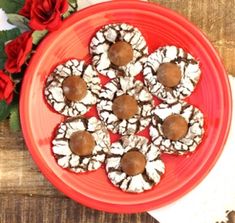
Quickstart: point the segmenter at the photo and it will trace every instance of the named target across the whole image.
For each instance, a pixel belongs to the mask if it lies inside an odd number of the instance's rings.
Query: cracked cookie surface
[[[161,152],[171,154],[175,154],[182,155],[191,152],[195,151],[197,147],[201,142],[203,137],[204,131],[204,117],[202,112],[197,108],[183,101],[173,103],[169,104],[165,102],[157,106],[152,112],[152,120],[150,126],[150,134],[152,141],[154,145],[160,148]],[[181,139],[177,140],[172,140],[168,138],[164,135],[163,128],[163,123],[168,117],[173,115],[179,115],[184,118],[188,125],[188,129],[186,134]]]
[[[86,65],[84,61],[80,61],[75,59],[69,60],[65,63],[57,66],[53,72],[48,76],[44,92],[46,100],[56,111],[66,116],[74,117],[77,116],[82,115],[89,111],[90,107],[96,104],[99,93],[101,88],[100,84],[100,80],[96,71],[92,67],[91,65]],[[65,80],[72,77],[81,78],[84,83],[86,88],[86,92],[80,100],[73,101],[66,98],[65,92],[63,86]],[[79,89],[79,87],[73,86],[73,92],[75,88]],[[73,80],[71,84],[74,84]]]
[[[131,134],[137,133],[147,127],[151,119],[151,110],[154,104],[152,95],[150,94],[148,90],[141,81],[126,77],[121,77],[112,80],[105,85],[102,89],[99,97],[99,101],[97,104],[97,108],[100,119],[105,123],[106,127],[114,133],[118,133],[122,135]],[[114,114],[113,110],[114,100],[118,97],[123,95],[128,95],[132,97],[136,100],[137,104],[137,113],[132,116],[131,118],[127,119],[120,119]]]
[[[196,86],[199,80],[201,73],[199,63],[191,54],[187,53],[182,49],[174,46],[164,46],[166,47],[161,47],[148,56],[147,62],[145,64],[143,73],[144,75],[144,79],[145,83],[148,87],[150,92],[157,97],[162,100],[171,103],[180,99],[183,99],[187,97],[192,93]],[[177,65],[181,72],[181,78],[179,82],[176,86],[172,87],[167,87],[162,84],[159,80],[158,71],[161,65],[167,63],[169,63]]]
[[[64,168],[67,168],[74,172],[83,172],[95,170],[101,166],[105,159],[106,155],[110,148],[110,141],[109,134],[103,124],[99,120],[94,117],[88,119],[82,118],[73,118],[66,121],[60,124],[57,130],[56,135],[52,142],[53,147],[52,148],[53,153],[56,158],[58,165]],[[72,134],[78,132],[82,132],[80,131],[85,131],[92,135],[94,139],[95,145],[90,155],[80,156],[76,154],[71,150],[70,143],[71,138]]]
[[[160,181],[161,177],[165,171],[165,166],[163,162],[160,157],[160,152],[157,147],[152,144],[148,144],[148,139],[141,136],[132,135],[130,136],[123,136],[119,141],[112,144],[111,148],[106,160],[106,169],[108,177],[113,184],[117,187],[126,192],[139,193],[150,189]],[[123,171],[122,160],[124,156],[132,151],[139,152],[145,157],[146,161],[143,172],[135,175],[129,175]]]
[[[135,76],[141,72],[143,68],[144,63],[146,62],[148,53],[148,49],[147,44],[139,29],[128,24],[123,23],[121,24],[110,24],[106,25],[98,31],[92,39],[90,45],[90,52],[92,56],[93,65],[97,70],[100,74],[107,76],[110,78],[114,78],[120,76],[127,76],[131,77]],[[109,57],[109,50],[112,46],[114,44],[121,41],[127,43],[130,45],[133,51],[133,58],[126,64],[119,66],[112,63]]]

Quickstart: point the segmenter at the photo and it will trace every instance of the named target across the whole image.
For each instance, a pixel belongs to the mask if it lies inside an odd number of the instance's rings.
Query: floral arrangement
[[[30,59],[35,52],[40,41],[49,33],[59,28],[63,20],[65,19],[78,9],[78,4],[76,0],[24,0],[16,0],[12,1],[6,0],[0,0],[0,14],[2,19],[0,21],[0,121],[7,119],[9,119],[10,127],[14,132],[20,129],[19,114],[18,110],[20,89],[22,80]],[[12,24],[7,26],[9,30],[5,28],[7,23]]]

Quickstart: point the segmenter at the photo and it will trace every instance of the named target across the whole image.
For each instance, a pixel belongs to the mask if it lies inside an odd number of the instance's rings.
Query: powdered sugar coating
[[[201,72],[199,65],[199,62],[195,60],[191,54],[187,53],[182,49],[174,46],[166,46],[158,49],[154,52],[150,54],[145,64],[143,73],[145,79],[145,83],[148,87],[151,93],[156,96],[160,99],[171,103],[180,99],[183,99],[190,95],[193,91],[200,78]],[[162,63],[166,63],[171,62],[176,64],[180,67],[182,77],[180,83],[176,87],[172,88],[168,88],[164,86],[159,82],[158,82],[156,73],[159,67]]]
[[[119,141],[112,144],[109,155],[107,156],[106,163],[106,169],[108,176],[110,180],[116,187],[120,187],[124,191],[129,192],[140,193],[144,191],[152,188],[156,184],[160,182],[161,176],[165,171],[165,167],[164,163],[160,160],[160,152],[157,147],[152,144],[148,144],[148,139],[141,136],[132,135],[130,136],[123,136]],[[121,159],[124,154],[133,149],[138,151],[145,155],[146,161],[145,171],[141,174],[133,176],[129,176],[124,172],[122,171],[121,166]]]
[[[152,96],[148,91],[141,81],[135,80],[133,78],[125,77],[121,77],[112,80],[108,83],[102,88],[97,106],[98,113],[102,121],[105,123],[106,127],[114,133],[118,133],[122,135],[131,134],[137,133],[142,130],[150,123],[151,119],[151,110],[153,106],[153,100]],[[112,109],[113,101],[117,96],[122,96],[120,95],[126,94],[134,97],[138,104],[138,112],[131,118],[127,120],[121,120],[113,113]]]
[[[52,142],[53,145],[52,150],[57,160],[58,165],[64,168],[67,168],[74,172],[83,172],[95,170],[101,166],[105,159],[106,155],[110,148],[110,142],[109,133],[100,121],[94,117],[89,119],[81,118],[76,118],[70,119],[59,125],[55,138]],[[82,156],[77,155],[72,152],[69,146],[69,140],[71,135],[77,131],[87,131],[92,134],[95,140],[96,144],[91,155],[82,157]]]
[[[100,80],[96,71],[92,67],[91,65],[86,66],[84,61],[79,61],[75,59],[68,61],[64,64],[57,66],[53,73],[48,76],[46,83],[45,92],[45,96],[49,104],[58,112],[66,116],[74,117],[85,114],[89,110],[92,105],[96,104],[99,93],[101,88],[100,84]],[[63,93],[62,85],[64,80],[68,77],[73,75],[82,77],[85,82],[86,82],[87,86],[87,94],[82,100],[78,101],[70,101],[66,99]]]
[[[137,28],[132,26],[128,24],[123,23],[121,24],[109,24],[100,29],[92,39],[90,45],[90,52],[93,57],[93,64],[96,68],[98,72],[110,78],[114,78],[120,75],[124,76],[128,76],[132,77],[135,76],[141,72],[143,68],[143,66],[147,59],[148,51],[147,43],[141,33]],[[112,64],[108,57],[108,51],[110,46],[114,43],[119,41],[124,41],[128,43],[132,46],[133,52],[133,60],[126,65],[118,67]]]
[[[192,105],[185,103],[187,102],[179,101],[178,102],[167,104],[169,103],[163,102],[152,111],[152,120],[150,126],[150,136],[152,137],[152,141],[154,145],[160,148],[161,152],[165,153],[182,155],[189,152],[193,152],[201,142],[204,132],[204,128],[203,126],[204,122],[204,118],[202,112],[197,108]],[[175,141],[168,139],[163,135],[162,128],[162,124],[165,119],[169,116],[174,114],[178,114],[182,116],[188,123],[188,131],[184,138],[179,140]]]

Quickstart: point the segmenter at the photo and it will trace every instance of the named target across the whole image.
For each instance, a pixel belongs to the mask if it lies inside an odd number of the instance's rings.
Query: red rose
[[[67,11],[68,9],[68,4],[67,0],[33,0],[30,15],[30,20],[29,24],[32,29],[38,30],[42,30],[47,29],[50,31],[57,29],[60,25],[62,21],[61,15]]]
[[[6,100],[7,103],[10,104],[13,98],[13,95],[14,85],[9,76],[5,74],[1,69],[0,72],[0,100]]]
[[[16,73],[21,71],[21,67],[24,63],[26,61],[27,57],[32,49],[32,35],[31,37],[32,32],[30,31],[26,32],[25,32],[19,36],[15,39],[8,43],[5,47],[5,51],[7,55],[7,59],[5,63],[5,68],[8,72],[12,73]]]
[[[25,3],[22,9],[19,10],[19,14],[23,16],[24,16],[29,19],[30,17],[30,13],[32,4],[32,0],[25,0]]]

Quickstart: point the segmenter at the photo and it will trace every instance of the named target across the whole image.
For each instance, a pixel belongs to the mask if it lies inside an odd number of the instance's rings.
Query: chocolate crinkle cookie
[[[122,135],[131,134],[137,133],[142,130],[150,123],[151,117],[151,110],[153,106],[153,100],[152,96],[148,91],[141,81],[132,79],[128,77],[121,77],[112,80],[108,83],[102,89],[99,97],[99,101],[97,104],[97,108],[100,119],[104,122],[108,129],[114,133],[118,133]]]
[[[165,153],[182,155],[189,152],[193,152],[201,142],[204,132],[204,118],[202,112],[197,108],[192,105],[185,103],[187,102],[179,101],[174,103],[169,104],[165,102],[156,107],[152,112],[152,120],[150,126],[150,136],[152,137],[152,141],[154,145],[160,148],[161,152]]]
[[[171,103],[180,99],[184,99],[192,93],[195,87],[199,80],[201,73],[199,62],[193,58],[193,56],[186,52],[182,49],[174,46],[166,46],[160,48],[151,54],[148,58],[145,64],[143,73],[145,80],[145,84],[149,87],[150,92],[162,100]]]
[[[52,150],[55,157],[59,166],[70,169],[71,171],[78,172],[83,172],[95,170],[101,166],[105,159],[106,155],[110,148],[110,142],[109,133],[100,121],[94,117],[88,119],[82,118],[73,118],[66,121],[59,126],[55,137],[52,143],[53,145]]]
[[[66,116],[74,117],[85,114],[97,101],[98,96],[101,88],[100,84],[100,80],[96,71],[92,67],[91,65],[86,65],[84,61],[74,60],[69,60],[64,64],[57,66],[55,70],[48,77],[46,82],[45,91],[45,96],[49,104],[58,112]]]
[[[93,57],[92,61],[94,66],[100,74],[107,76],[110,78],[114,78],[118,76],[135,76],[141,72],[146,61],[148,53],[148,48],[145,40],[141,33],[137,28],[132,26],[128,24],[123,23],[121,24],[109,24],[100,29],[92,39],[90,45],[90,52]]]
[[[117,187],[124,191],[128,192],[139,193],[151,189],[154,185],[158,184],[160,180],[162,175],[165,171],[165,166],[160,157],[160,152],[157,147],[152,144],[148,144],[148,139],[141,136],[132,135],[130,136],[123,136],[119,141],[112,144],[111,148],[106,160],[106,169],[108,177],[113,184]]]

